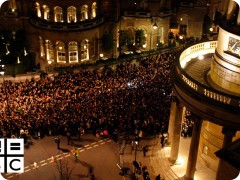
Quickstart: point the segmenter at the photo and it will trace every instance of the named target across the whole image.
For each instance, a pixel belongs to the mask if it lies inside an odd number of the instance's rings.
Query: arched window
[[[88,18],[88,6],[87,5],[83,5],[81,9],[81,21],[87,20]]]
[[[89,60],[89,42],[88,44],[89,40],[87,39],[86,39],[82,41],[81,44],[81,61],[84,61]]]
[[[40,17],[41,19],[41,13],[40,6],[38,2],[36,2],[36,7],[37,17]]]
[[[47,40],[45,41],[46,45],[45,43],[46,47],[46,58],[49,64],[51,64],[54,60],[54,51],[52,42],[49,40]]]
[[[42,37],[39,37],[40,49],[40,56],[43,57],[45,56],[44,44],[43,43]]]
[[[76,22],[77,21],[76,14],[76,8],[72,6],[71,6],[69,7],[68,7],[67,11],[68,15],[67,13],[68,19],[68,23],[72,22]]]
[[[59,41],[57,42],[56,43],[57,58],[57,62],[60,63],[66,63],[65,48],[65,44],[63,42]]]
[[[95,1],[92,5],[92,12],[91,17],[93,20],[96,16],[97,5]]]
[[[44,17],[42,17],[46,20],[49,20],[49,14],[50,10],[48,6],[47,5],[43,5]]]
[[[63,22],[63,12],[61,7],[58,6],[54,8],[54,18],[55,16],[54,20],[55,18],[55,22]]]
[[[77,42],[72,41],[71,43],[70,41],[68,46],[70,47],[68,47],[69,51],[69,63],[74,63],[78,62],[78,46]]]

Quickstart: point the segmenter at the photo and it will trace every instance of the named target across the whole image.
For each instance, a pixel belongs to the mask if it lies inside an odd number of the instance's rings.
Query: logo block
[[[24,140],[22,139],[0,139],[0,173],[20,173],[24,172]]]

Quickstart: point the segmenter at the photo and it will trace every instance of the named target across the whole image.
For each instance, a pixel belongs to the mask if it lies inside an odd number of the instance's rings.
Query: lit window
[[[46,20],[49,20],[49,14],[50,10],[48,6],[47,5],[43,5],[44,15],[44,17],[42,17]]]
[[[97,5],[95,1],[92,5],[92,14],[91,18],[94,19],[96,17],[96,13]]]
[[[58,41],[56,44],[57,56],[57,62],[60,63],[58,62],[62,63],[66,63],[65,48],[65,46],[63,42]]]
[[[78,62],[78,47],[77,42],[70,42],[69,45],[69,49],[68,47],[69,51],[69,63]]]
[[[57,6],[57,7],[54,8],[55,20],[55,22],[63,22],[63,13],[62,8]]]
[[[68,11],[68,23],[75,22],[77,21],[76,14],[76,8],[72,6],[70,7],[69,7],[67,11]]]
[[[81,21],[87,20],[88,18],[88,7],[89,6],[86,5],[82,6],[81,13]]]

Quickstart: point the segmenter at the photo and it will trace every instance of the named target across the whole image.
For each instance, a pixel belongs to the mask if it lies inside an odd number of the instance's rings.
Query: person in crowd
[[[59,73],[58,75],[46,75],[38,79],[27,80],[23,82],[17,82],[5,81],[0,84],[0,136],[5,136],[9,138],[14,135],[16,137],[20,137],[20,130],[27,130],[30,136],[43,138],[45,135],[60,136],[58,135],[68,136],[68,130],[71,130],[71,136],[80,136],[82,128],[86,132],[90,132],[96,135],[100,131],[106,130],[109,136],[113,136],[116,141],[118,136],[114,133],[125,132],[132,135],[135,133],[141,136],[145,132],[158,134],[161,132],[167,132],[172,92],[172,82],[170,76],[170,67],[176,58],[176,52],[169,53],[167,52],[137,60],[135,63],[125,62],[117,65],[114,70],[110,67],[106,66],[100,71],[93,70],[79,71],[74,73],[70,72]]]

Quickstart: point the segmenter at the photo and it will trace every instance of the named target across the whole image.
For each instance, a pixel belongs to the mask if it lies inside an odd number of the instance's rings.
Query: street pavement
[[[159,137],[143,134],[143,138],[139,142],[137,146],[130,144],[135,137],[131,137],[127,139],[120,137],[118,143],[114,142],[110,137],[102,138],[97,138],[91,134],[86,134],[82,136],[81,141],[74,139],[71,145],[67,145],[67,137],[64,136],[60,137],[61,142],[60,145],[61,150],[57,150],[57,145],[54,141],[56,136],[47,136],[42,139],[38,139],[33,140],[34,144],[24,151],[24,173],[20,174],[2,174],[6,179],[15,180],[60,180],[60,172],[65,173],[70,173],[72,177],[68,180],[92,180],[89,174],[91,168],[96,180],[132,180],[132,175],[135,171],[133,164],[135,160],[143,166],[146,166],[151,180],[155,180],[157,174],[161,174],[161,179],[170,180],[181,180],[185,173],[189,147],[191,138],[181,138],[180,142],[179,157],[180,163],[172,165],[168,160],[170,153],[170,146],[161,147]],[[215,172],[209,170],[203,162],[197,165],[196,174],[198,180],[215,179]],[[126,176],[119,176],[120,168],[130,168]],[[71,152],[75,147],[77,147],[79,152],[78,160],[76,163],[74,154]],[[143,180],[143,176],[136,173],[137,180]],[[148,150],[144,156],[143,147],[147,147]],[[121,148],[124,140],[126,141],[123,149]],[[62,167],[62,171],[59,171],[57,167]],[[62,162],[62,166],[58,166],[60,162]]]
[[[96,180],[122,180],[122,178],[119,174],[119,168],[115,165],[119,162],[118,145],[113,141],[109,138],[97,138],[91,134],[86,134],[82,136],[80,141],[75,139],[73,140],[71,145],[67,145],[67,137],[64,136],[60,137],[60,151],[57,147],[57,144],[54,142],[55,136],[46,136],[42,139],[37,140],[35,139],[32,141],[35,143],[28,148],[24,150],[24,173],[20,174],[9,173],[7,174],[2,174],[4,178],[8,179],[17,180],[56,180],[60,179],[60,171],[62,174],[66,173],[70,173],[72,177],[68,180],[89,180],[92,178],[89,174],[90,170],[94,175]],[[76,147],[79,153],[77,162],[72,151]]]

